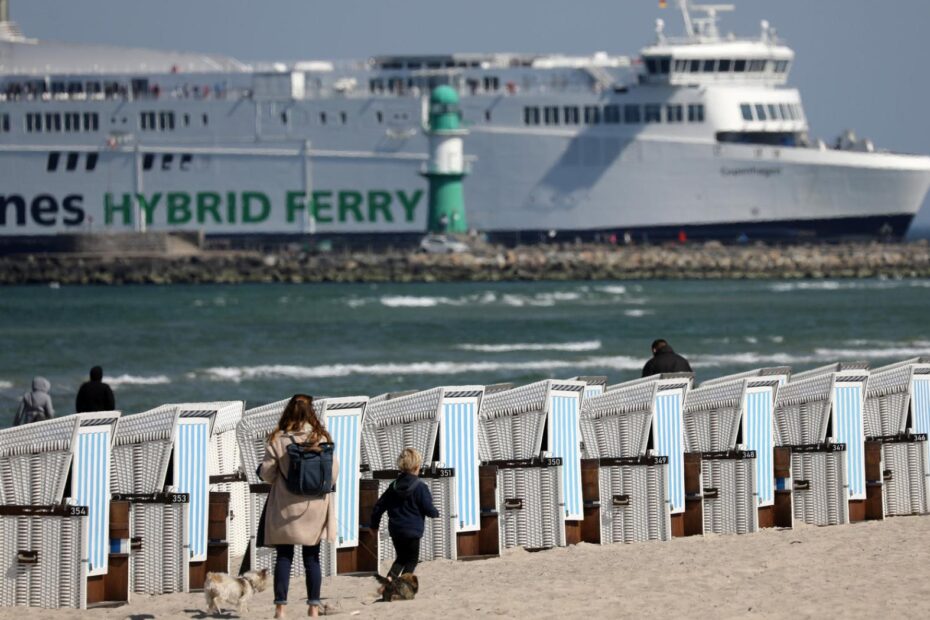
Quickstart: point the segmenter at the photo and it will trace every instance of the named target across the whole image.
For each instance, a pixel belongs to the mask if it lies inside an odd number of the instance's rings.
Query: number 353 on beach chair
[[[546,380],[515,388],[487,391],[480,411],[479,444],[480,456],[485,465],[497,468],[497,498],[501,546],[505,548],[520,546],[531,549],[550,548],[580,541],[584,514],[581,473],[581,448],[580,415],[586,383],[579,381]]]
[[[338,531],[335,546],[325,541],[321,546],[321,565],[325,576],[359,572],[375,572],[377,568],[376,542],[373,536],[360,530],[360,498],[359,491],[361,454],[360,437],[369,398],[362,396],[318,399],[314,403],[315,411],[331,435],[335,444],[335,453],[340,465],[332,500],[335,504]],[[263,457],[268,437],[275,429],[288,400],[283,400],[246,411],[236,430],[243,469],[249,484],[248,530],[250,539],[240,572],[251,569],[274,568],[274,549],[256,546],[260,517],[271,487],[258,477],[257,470]],[[292,563],[292,574],[296,576],[304,573],[301,560]]]
[[[883,482],[885,514],[891,516],[927,513],[930,494],[928,464],[930,460],[927,437],[930,432],[930,358],[915,358],[873,370],[870,375],[865,404],[866,450],[866,467],[874,470],[866,475],[870,479],[880,476]]]
[[[68,416],[0,431],[0,599],[0,606],[67,607],[83,609],[96,603],[128,601],[128,560],[119,549],[111,549],[111,539],[120,537],[125,526],[124,507],[111,503],[109,483],[111,447],[120,416],[119,412],[98,412]]]

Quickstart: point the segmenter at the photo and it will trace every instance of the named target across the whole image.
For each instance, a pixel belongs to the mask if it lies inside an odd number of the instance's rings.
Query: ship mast
[[[7,22],[9,21],[9,11],[8,0],[0,0],[0,23]]]
[[[717,27],[718,13],[732,11],[736,8],[731,4],[710,4],[706,5],[692,4],[690,0],[678,0],[679,8],[682,14],[686,36],[690,38],[701,38],[711,40],[719,40],[719,32]],[[706,13],[705,17],[692,17],[690,12],[695,11]]]

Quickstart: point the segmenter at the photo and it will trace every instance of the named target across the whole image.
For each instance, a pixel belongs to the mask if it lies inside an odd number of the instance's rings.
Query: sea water
[[[169,402],[245,400],[249,408],[304,392],[317,396],[364,395],[445,385],[516,383],[578,375],[607,375],[612,384],[638,377],[654,338],[664,338],[691,361],[699,381],[751,368],[787,364],[799,370],[839,360],[865,360],[875,366],[930,353],[930,280],[830,280],[806,281],[459,283],[454,284],[125,286],[121,287],[0,287],[0,427],[10,424],[18,400],[36,374],[52,382],[52,396],[58,415],[72,413],[76,391],[92,365],[104,366],[106,381],[114,388],[118,409],[131,414]]]

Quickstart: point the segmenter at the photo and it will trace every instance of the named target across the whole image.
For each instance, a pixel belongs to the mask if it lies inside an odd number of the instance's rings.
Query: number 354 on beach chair
[[[119,412],[99,412],[73,415],[0,431],[0,599],[0,606],[69,607],[82,609],[95,603],[128,601],[128,558],[110,544],[128,536],[124,506],[111,503],[109,486],[111,447],[120,416]]]
[[[480,456],[485,465],[497,468],[497,498],[501,546],[505,548],[520,546],[531,549],[551,548],[581,541],[584,512],[581,476],[581,448],[580,413],[586,383],[578,381],[547,380],[519,387],[487,392],[480,410],[479,444]]]
[[[359,528],[360,506],[359,486],[360,476],[360,439],[368,398],[363,396],[319,399],[314,402],[316,413],[332,436],[335,446],[335,453],[340,465],[334,495],[338,532],[335,546],[325,542],[321,547],[321,564],[325,576],[359,572],[375,572],[377,568],[376,539]],[[243,469],[249,484],[248,530],[250,539],[240,572],[251,569],[274,568],[274,552],[272,548],[256,546],[260,517],[271,487],[258,477],[257,470],[264,455],[267,439],[275,429],[288,400],[283,400],[246,411],[236,430]],[[302,561],[294,561],[291,573],[296,576],[303,573]]]
[[[927,513],[930,493],[928,464],[930,460],[927,437],[930,432],[930,359],[915,358],[873,370],[870,375],[865,404],[866,452],[866,467],[875,469],[866,476],[871,479],[880,475],[883,481],[885,515],[894,516]]]
[[[881,519],[881,480],[867,480],[865,462],[865,439],[863,417],[864,398],[869,372],[865,363],[839,363],[794,375],[790,381],[779,389],[775,408],[776,444],[791,449],[791,484],[795,518],[812,525],[835,525],[866,519]],[[876,507],[875,495],[879,497]]]
[[[455,559],[499,554],[496,522],[489,522],[488,511],[495,507],[482,505],[477,432],[478,416],[485,390],[484,386],[443,386],[424,391],[379,397],[370,405],[363,435],[365,452],[372,479],[364,481],[365,506],[369,513],[378,497],[397,476],[395,460],[404,448],[414,448],[423,455],[424,465],[421,477],[429,486],[440,515],[439,519],[428,519],[419,558],[424,561],[438,558]],[[387,524],[384,518],[380,534],[380,559],[385,560],[393,558],[393,547],[387,543]]]

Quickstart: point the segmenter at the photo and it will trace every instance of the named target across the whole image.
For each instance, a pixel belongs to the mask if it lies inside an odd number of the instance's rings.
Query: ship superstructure
[[[468,135],[466,141],[468,225],[494,237],[510,239],[686,235],[717,238],[902,236],[930,188],[930,158],[877,151],[870,142],[848,138],[829,146],[811,138],[799,92],[787,85],[795,55],[764,21],[759,36],[744,40],[718,33],[717,14],[731,6],[699,6],[680,0],[686,35],[672,38],[659,20],[654,41],[634,58],[599,53],[582,57],[523,54],[463,54],[384,56],[361,61],[311,61],[282,64],[248,64],[223,56],[55,43],[28,39],[6,18],[0,28],[0,235],[46,235],[70,232],[136,230],[202,230],[211,235],[315,235],[320,238],[348,235],[414,236],[426,229],[427,209],[425,173],[429,146],[424,130],[429,92],[443,84],[457,91]]]

